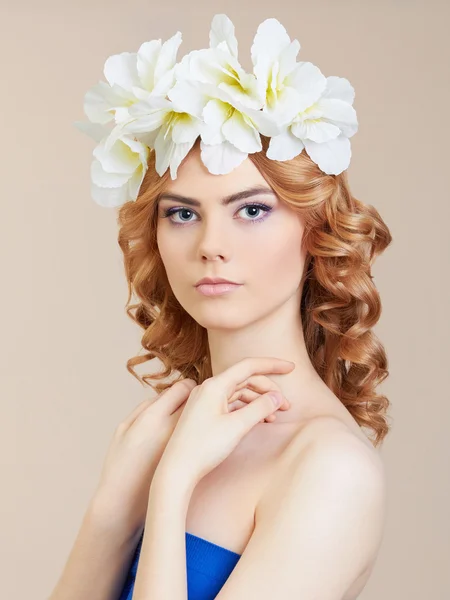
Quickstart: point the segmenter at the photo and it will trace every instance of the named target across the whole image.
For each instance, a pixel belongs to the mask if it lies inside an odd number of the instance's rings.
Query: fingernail
[[[282,399],[282,397],[280,393],[278,392],[272,392],[269,394],[272,399],[274,404],[276,407],[280,406]]]

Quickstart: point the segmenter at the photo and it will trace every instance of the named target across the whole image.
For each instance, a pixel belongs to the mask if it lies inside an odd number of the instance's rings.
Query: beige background
[[[84,119],[82,104],[85,91],[102,78],[103,63],[110,54],[137,50],[142,41],[170,37],[179,29],[184,35],[178,58],[190,50],[207,46],[210,21],[215,13],[224,12],[235,22],[241,62],[248,70],[250,45],[258,24],[268,17],[277,17],[302,44],[298,60],[310,60],[326,74],[347,77],[356,90],[355,106],[361,128],[352,139],[353,156],[349,171],[353,194],[376,207],[390,227],[394,241],[373,269],[383,302],[383,315],[375,330],[388,350],[390,376],[380,389],[392,400],[392,430],[382,450],[389,480],[389,505],[384,541],[373,576],[360,598],[364,600],[443,600],[450,597],[449,464],[449,284],[449,55],[448,26],[450,11],[446,0],[308,1],[151,2],[140,0],[78,0],[74,2],[25,1],[14,3],[3,0],[1,10],[2,93],[1,296],[1,456],[2,460],[1,527],[2,597],[10,600],[47,598],[60,574],[97,481],[112,431],[140,400],[152,393],[126,372],[125,361],[139,351],[140,332],[125,314],[126,287],[118,245],[115,210],[99,208],[90,198],[89,170],[94,142],[74,128],[71,122]]]

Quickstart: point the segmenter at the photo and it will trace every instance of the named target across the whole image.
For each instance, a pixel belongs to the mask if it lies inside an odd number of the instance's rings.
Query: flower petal
[[[345,136],[350,138],[358,131],[358,123],[355,108],[343,100],[331,98],[321,98],[317,103],[318,108],[323,112],[322,120],[330,123],[338,127]]]
[[[208,97],[204,92],[204,87],[197,82],[188,80],[182,80],[175,83],[173,87],[168,93],[169,98],[177,109],[187,112],[200,118],[202,115],[203,109],[208,101]]]
[[[169,111],[173,109],[173,105],[171,101],[167,99],[157,96],[150,95],[145,99],[140,101],[133,104],[129,109],[130,116],[134,118],[144,116],[151,114],[155,111],[160,110],[164,110]]]
[[[111,131],[106,142],[106,150],[110,150],[113,144],[121,137],[126,134],[142,133],[146,134],[158,128],[165,122],[173,107],[170,101],[158,97],[154,97],[149,101],[141,101],[133,105],[129,108],[130,116],[130,121],[119,124]],[[156,108],[161,105],[164,108]]]
[[[154,143],[157,136],[159,132],[158,128],[155,129],[149,132],[136,133],[132,136],[137,140],[140,141],[143,145],[148,147],[149,148],[154,148]]]
[[[304,140],[305,147],[306,151],[310,157],[319,167],[322,171],[328,174],[337,175],[349,167],[351,156],[351,147],[350,140],[342,134],[337,138],[324,143],[317,143],[310,140]]]
[[[239,75],[244,72],[237,59],[227,52],[219,48],[216,48],[207,50],[197,58],[202,69],[202,73],[206,82],[216,85],[223,83],[230,85],[238,85],[240,81]]]
[[[172,179],[176,179],[178,166],[193,146],[195,142],[195,139],[189,142],[178,144],[173,142],[169,133],[169,126],[163,126],[160,131],[155,141],[155,153],[156,159],[155,164],[155,168],[158,174],[162,176],[170,166],[170,175]]]
[[[274,136],[280,133],[281,131],[280,127],[276,121],[272,117],[269,113],[263,111],[244,108],[241,111],[246,122],[250,124],[250,123],[262,134],[269,137]]]
[[[128,182],[128,200],[136,200],[139,194],[139,191],[146,172],[148,168],[148,164],[144,165],[140,165],[136,170]]]
[[[267,92],[269,85],[269,77],[272,71],[272,63],[267,59],[260,59],[253,69],[253,72],[256,78],[256,83],[258,90],[258,95],[263,99],[264,103],[266,102]]]
[[[106,139],[102,142],[94,149],[93,154],[96,159],[101,163],[103,170],[109,173],[122,173],[130,175],[135,169],[139,162],[139,157],[137,152],[130,147],[131,142],[138,144],[140,143],[133,140],[128,140],[124,139],[118,139],[109,151],[106,146]]]
[[[260,95],[256,79],[252,80],[247,80],[245,89],[243,86],[243,82],[239,82],[235,84],[228,84],[224,82],[219,83],[218,88],[223,91],[228,95],[230,103],[234,104],[238,102],[247,107],[258,110],[262,108],[264,104],[264,101]]]
[[[234,110],[233,114],[225,122],[222,127],[222,132],[226,140],[232,144],[242,152],[247,153],[252,153],[260,151],[262,146],[259,132],[254,128],[248,125],[239,111]]]
[[[159,81],[163,77],[166,72],[173,68],[176,62],[176,58],[179,47],[182,41],[182,35],[180,31],[177,31],[177,33],[167,40],[162,46],[156,62],[155,71],[155,82]]]
[[[297,63],[296,58],[301,47],[299,41],[295,39],[289,45],[282,49],[280,53],[278,58],[279,66],[279,81],[283,82],[289,73],[295,69]]]
[[[106,188],[95,185],[91,180],[91,198],[99,205],[106,208],[113,208],[124,204],[128,199],[128,185],[126,184],[120,187],[114,188]]]
[[[160,78],[156,83],[152,91],[152,95],[158,95],[164,97],[166,97],[167,94],[176,82],[175,77],[175,66],[163,75]]]
[[[266,154],[267,157],[274,160],[283,161],[290,160],[302,152],[305,146],[302,141],[292,134],[288,128],[280,134],[271,138]]]
[[[137,52],[136,67],[142,87],[149,91],[152,91],[155,85],[155,68],[158,56],[161,49],[161,39],[153,40],[142,43]]]
[[[170,162],[170,176],[172,180],[176,179],[177,175],[178,168],[181,163],[194,145],[195,139],[192,140],[192,141],[180,144],[174,144],[172,148],[172,156]]]
[[[211,99],[206,105],[203,111],[203,120],[204,124],[201,129],[201,136],[204,143],[210,145],[220,144],[225,139],[222,132],[222,125],[230,116],[232,110],[228,104],[216,99]]]
[[[183,56],[182,60],[175,66],[175,77],[177,81],[185,80],[185,79],[202,82],[216,83],[216,79],[215,70],[211,68],[212,58],[212,53],[216,52],[216,49],[202,49],[198,50],[194,50]]]
[[[278,94],[277,98],[273,103],[267,104],[266,111],[279,126],[282,127],[289,124],[292,120],[301,110],[303,106],[299,92],[295,88],[285,86]]]
[[[146,164],[149,154],[149,150],[147,146],[141,142],[137,140],[124,136],[121,141],[129,147],[131,151],[135,154],[138,159],[140,160],[141,164]]]
[[[90,121],[96,123],[105,124],[114,120],[114,108],[116,104],[122,104],[115,95],[111,88],[106,82],[100,81],[99,83],[91,87],[86,93],[84,97],[84,112]]]
[[[126,173],[108,172],[103,169],[102,165],[99,160],[95,159],[91,163],[91,179],[94,184],[101,187],[106,188],[114,188],[119,187],[127,183],[130,177],[130,173]]]
[[[196,139],[200,133],[200,120],[185,113],[179,113],[175,118],[172,127],[172,140],[177,144],[190,143]]]
[[[260,60],[270,63],[274,62],[285,47],[289,45],[291,41],[283,25],[276,18],[268,18],[258,26],[251,48],[251,56],[253,65],[257,65]]]
[[[225,174],[230,172],[239,165],[247,158],[248,154],[239,150],[233,145],[226,141],[219,144],[212,145],[208,145],[201,141],[201,160],[211,174]]]
[[[216,47],[224,42],[229,53],[237,58],[238,54],[238,43],[235,34],[235,27],[231,20],[224,14],[216,14],[212,19],[209,37],[210,47]]]
[[[225,139],[223,133],[222,135],[221,127],[213,129],[202,123],[200,129],[200,135],[203,142],[208,145],[214,145],[222,143]]]
[[[327,85],[325,90],[322,95],[322,98],[330,98],[339,99],[352,105],[354,101],[355,96],[355,92],[353,87],[347,79],[342,77],[333,76],[329,76],[327,79]]]
[[[119,124],[124,123],[130,119],[129,107],[119,107],[117,108],[116,108],[114,117],[116,124]]]
[[[120,54],[110,56],[106,61],[104,67],[104,75],[110,85],[116,84],[127,90],[131,90],[133,86],[140,86],[141,84],[137,69],[137,53],[124,52]]]
[[[327,80],[318,67],[309,62],[299,62],[289,75],[285,78],[285,85],[295,89],[299,97],[298,112],[302,112],[312,105],[321,97],[327,86]]]
[[[155,152],[155,169],[160,176],[162,176],[169,166],[170,161],[172,157],[172,153],[174,144],[170,135],[167,135],[168,131],[168,126],[165,124],[160,128],[154,144]]]
[[[291,125],[290,129],[293,135],[303,140],[308,139],[318,143],[322,143],[336,138],[340,135],[341,131],[336,125],[323,120],[312,120],[306,119]]]

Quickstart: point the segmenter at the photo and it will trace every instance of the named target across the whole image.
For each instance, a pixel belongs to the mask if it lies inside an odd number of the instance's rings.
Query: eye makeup
[[[244,204],[239,207],[236,212],[237,213],[246,208],[253,207],[263,211],[266,213],[264,216],[256,219],[242,219],[253,224],[262,222],[268,217],[270,213],[273,209],[273,207],[263,203],[252,202]],[[175,222],[171,217],[172,215],[181,213],[182,211],[186,211],[189,213],[197,214],[191,208],[185,207],[169,207],[171,208],[164,209],[161,218],[169,218],[170,223],[175,226],[184,226],[184,224],[192,222],[193,221]]]

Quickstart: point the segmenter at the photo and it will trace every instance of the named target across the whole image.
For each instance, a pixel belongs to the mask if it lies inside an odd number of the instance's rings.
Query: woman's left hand
[[[288,373],[296,366],[293,362],[273,357],[253,357],[243,359],[219,374],[205,380],[202,384],[195,387],[191,392],[158,466],[158,470],[173,469],[189,484],[195,484],[230,455],[244,436],[257,424],[276,411],[283,402],[284,398],[282,394],[273,390],[259,396],[243,407],[230,412],[228,403],[238,387],[244,385],[247,379],[256,374],[277,373]],[[271,394],[278,394],[279,404],[275,403]]]

